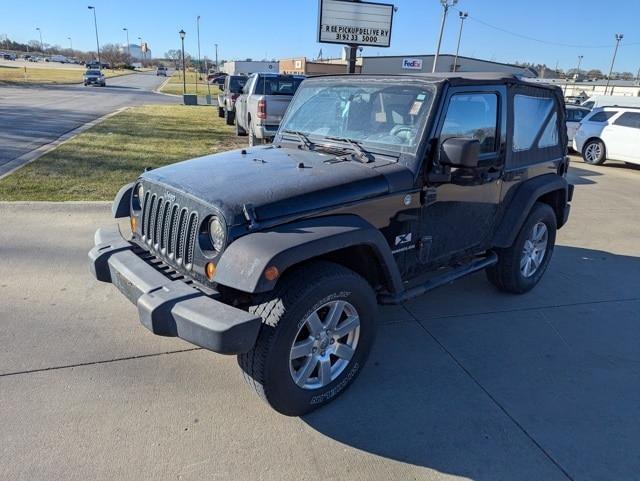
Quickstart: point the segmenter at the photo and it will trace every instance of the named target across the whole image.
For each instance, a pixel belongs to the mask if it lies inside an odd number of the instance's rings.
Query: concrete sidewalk
[[[361,376],[347,392],[328,407],[303,418],[285,418],[273,412],[245,387],[234,358],[203,351],[176,339],[155,337],[138,323],[136,309],[112,287],[96,283],[89,274],[86,256],[95,228],[110,221],[108,204],[0,203],[0,405],[0,478],[10,480],[177,480],[454,480],[634,480],[640,474],[640,292],[640,196],[640,170],[615,166],[593,167],[575,163],[570,175],[577,186],[570,223],[560,234],[549,272],[535,291],[521,297],[498,293],[478,274],[398,307],[384,308],[374,351]]]

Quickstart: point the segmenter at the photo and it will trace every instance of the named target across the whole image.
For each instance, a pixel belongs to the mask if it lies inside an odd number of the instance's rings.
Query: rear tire
[[[254,146],[259,145],[263,143],[261,139],[257,138],[255,134],[252,122],[250,121],[248,126],[249,146],[253,147]]]
[[[292,271],[283,277],[269,297],[249,308],[250,312],[261,316],[263,320],[256,344],[250,352],[238,356],[238,362],[248,383],[265,402],[284,415],[299,416],[314,410],[331,401],[351,383],[359,373],[367,358],[375,337],[376,298],[372,289],[362,277],[352,271],[334,263],[318,261]]]
[[[522,226],[519,233],[511,247],[504,249],[495,249],[498,256],[498,263],[486,269],[487,279],[500,290],[518,294],[528,292],[536,286],[544,274],[551,259],[555,243],[557,224],[555,212],[548,204],[537,202]]]
[[[241,127],[238,123],[238,121],[237,116],[234,116],[234,120],[235,130],[237,136],[245,136],[248,134],[247,133],[244,128]]]
[[[225,121],[227,125],[234,125],[235,117],[235,112],[233,111],[229,111],[225,109],[224,115],[225,117]]]
[[[582,156],[584,161],[589,164],[594,165],[602,165],[606,160],[606,149],[604,143],[599,139],[592,139],[587,142],[584,146],[582,152]]]

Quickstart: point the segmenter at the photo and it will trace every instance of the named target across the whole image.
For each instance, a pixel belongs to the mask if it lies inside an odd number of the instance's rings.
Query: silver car
[[[106,82],[105,77],[101,71],[96,69],[90,69],[85,72],[84,77],[84,85],[86,86],[91,85],[106,86]]]

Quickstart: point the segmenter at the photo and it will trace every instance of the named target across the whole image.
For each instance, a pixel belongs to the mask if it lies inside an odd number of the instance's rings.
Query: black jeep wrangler
[[[156,335],[175,336],[217,353],[235,354],[249,384],[275,409],[287,415],[301,415],[331,401],[357,377],[374,341],[377,304],[397,304],[482,268],[496,288],[513,293],[526,293],[540,281],[551,259],[557,230],[566,223],[574,186],[567,183],[565,111],[561,90],[508,76],[489,74],[450,74],[423,76],[327,76],[305,80],[290,105],[273,144],[198,158],[143,173],[135,182],[120,189],[112,207],[115,218],[130,217],[131,232],[121,233],[117,226],[99,229],[89,256],[96,279],[112,283],[137,306],[141,323]]]

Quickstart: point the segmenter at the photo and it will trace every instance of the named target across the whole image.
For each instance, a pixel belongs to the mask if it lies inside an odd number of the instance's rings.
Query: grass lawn
[[[147,167],[157,167],[195,157],[245,146],[246,140],[236,137],[232,129],[217,117],[217,110],[212,107],[171,105],[167,106],[147,106],[131,108],[108,119],[0,181],[0,200],[45,200],[58,201],[81,200],[112,200],[121,186],[134,180]]]
[[[24,68],[20,67],[10,67],[0,66],[0,83],[13,84],[33,83],[34,84],[66,84],[81,83],[83,80],[84,69],[46,68],[26,67],[26,78]],[[116,70],[104,69],[103,72],[106,77],[111,77],[133,73],[131,70]]]
[[[197,73],[188,71],[186,74],[186,93],[191,94],[206,95],[210,92],[212,96],[217,96],[219,92],[218,85],[211,85],[207,89],[206,74],[201,74],[197,84],[196,84]],[[179,95],[183,95],[183,82],[182,71],[177,71],[170,77],[169,82],[159,91],[166,93]],[[197,85],[197,93],[196,90],[196,86]]]

